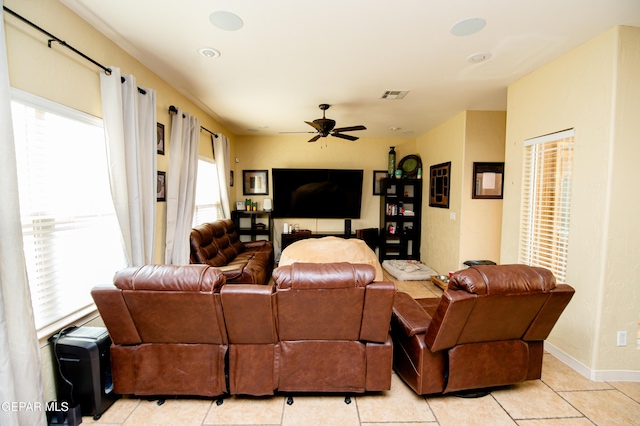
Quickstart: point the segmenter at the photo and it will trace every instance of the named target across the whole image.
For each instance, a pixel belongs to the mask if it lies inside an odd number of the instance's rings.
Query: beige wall
[[[423,262],[442,274],[458,269],[460,253],[460,222],[457,218],[460,213],[463,176],[463,165],[466,119],[466,112],[463,112],[417,139],[417,149],[422,159],[425,181],[423,188],[423,201],[421,255]],[[428,179],[430,166],[451,161],[449,209],[429,207],[429,186]],[[451,214],[455,214],[456,220],[451,220]]]
[[[486,259],[498,262],[500,251],[499,243],[501,231],[502,201],[471,199],[473,162],[504,162],[505,112],[467,111],[462,113],[418,138],[417,147],[422,158],[426,177],[428,177],[430,166],[451,161],[451,187],[449,209],[430,207],[428,201],[429,185],[425,181],[423,208],[423,233],[421,249],[422,261],[442,274],[464,268],[464,260],[479,260]]]
[[[473,173],[473,162],[504,162],[506,115],[505,111],[467,111],[466,128],[464,152],[464,169],[462,185],[460,221],[460,250],[458,268],[462,268],[465,260],[491,260],[498,263],[500,255],[500,244],[502,217],[502,199],[472,199]]]
[[[633,372],[640,372],[640,359],[635,341],[640,304],[640,229],[637,218],[640,208],[636,185],[640,178],[638,137],[640,109],[640,28],[621,27],[612,29],[509,86],[506,146],[506,177],[500,263],[518,262],[520,201],[524,139],[571,128],[575,128],[575,140],[567,280],[576,290],[575,296],[553,331],[548,341],[561,353],[576,361],[574,367],[596,379],[611,370]],[[618,330],[628,331],[628,347],[616,347],[616,334]]]
[[[404,155],[415,154],[415,139],[402,139],[370,138],[362,137],[356,141],[348,141],[333,137],[323,138],[314,143],[308,143],[308,135],[298,136],[236,136],[236,156],[238,161],[235,165],[235,196],[239,201],[248,198],[259,202],[260,208],[264,199],[273,197],[271,168],[329,168],[364,169],[363,192],[361,218],[352,220],[352,230],[362,228],[379,226],[380,196],[373,196],[373,170],[387,170],[387,159],[390,146],[394,146],[397,153],[397,163]],[[275,224],[274,240],[276,251],[280,248],[282,231],[284,222],[299,224],[301,229],[309,229],[316,232],[344,231],[344,219],[276,219]],[[242,170],[269,170],[269,196],[244,196],[242,190]]]

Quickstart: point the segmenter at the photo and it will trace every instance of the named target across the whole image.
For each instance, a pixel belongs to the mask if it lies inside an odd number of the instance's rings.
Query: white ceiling
[[[640,0],[325,0],[321,1],[301,0],[109,0],[60,0],[66,5],[215,118],[235,134],[274,134],[287,131],[314,131],[303,122],[322,117],[318,104],[329,103],[327,118],[335,119],[338,127],[364,124],[368,130],[350,133],[355,136],[382,137],[416,137],[465,110],[506,110],[507,85],[616,25],[640,26]],[[240,17],[245,25],[238,31],[224,31],[212,25],[208,17],[215,11],[229,11]],[[450,31],[453,24],[468,18],[484,18],[487,26],[477,34],[455,37]],[[380,100],[385,90],[408,90],[408,95],[402,100]],[[480,52],[491,52],[491,58],[483,63],[467,63],[467,57]],[[198,51],[202,46],[217,49],[222,55],[214,59],[201,56]]]

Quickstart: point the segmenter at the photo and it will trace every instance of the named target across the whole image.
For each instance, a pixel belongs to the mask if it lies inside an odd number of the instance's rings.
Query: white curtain
[[[169,162],[166,180],[167,223],[166,232],[165,263],[170,264],[188,264],[190,259],[189,237],[195,205],[195,186],[197,173],[200,132],[200,120],[179,109],[172,117],[172,123],[170,143]]]
[[[219,190],[221,206],[224,218],[230,218],[229,186],[230,164],[229,141],[227,137],[220,133],[213,137],[212,135],[212,140],[214,156],[218,178]]]
[[[46,425],[43,385],[39,347],[37,338],[24,257],[19,204],[16,162],[11,113],[10,96],[4,25],[4,20],[0,18],[0,268],[0,401],[3,405],[0,409],[0,425],[6,426],[21,425]],[[33,408],[39,405],[40,409],[26,410],[11,409],[6,403],[22,403],[30,403]]]
[[[111,67],[112,71],[111,75],[101,73],[101,86],[103,117],[106,139],[111,191],[127,254],[129,266],[140,266],[144,264],[153,263],[156,213],[156,195],[157,167],[156,94],[154,90],[148,89],[138,90],[134,75],[122,75],[117,67]]]

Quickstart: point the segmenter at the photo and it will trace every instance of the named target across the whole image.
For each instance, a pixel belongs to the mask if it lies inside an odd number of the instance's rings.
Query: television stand
[[[299,231],[292,233],[281,233],[281,249],[285,248],[289,245],[296,241],[311,238],[319,238],[331,236],[342,238],[357,238],[355,233],[350,234],[346,234],[343,232],[333,232],[317,233],[313,233],[309,231]]]

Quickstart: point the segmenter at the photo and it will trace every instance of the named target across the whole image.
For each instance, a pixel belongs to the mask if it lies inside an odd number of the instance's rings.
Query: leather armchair
[[[97,286],[91,292],[112,340],[111,353],[112,374],[115,394],[156,395],[184,395],[217,396],[227,392],[225,377],[225,358],[228,347],[228,342],[219,291],[225,281],[223,273],[206,265],[146,265],[138,268],[128,268],[118,272],[114,278],[114,286]]]
[[[340,392],[357,393],[390,389],[393,347],[389,332],[389,326],[396,289],[392,282],[374,282],[375,269],[369,265],[342,263],[296,263],[276,268],[273,273],[275,287],[248,285],[225,286],[221,293],[230,344],[229,357],[229,381],[231,394],[269,395],[275,392]]]
[[[540,378],[541,374],[544,341],[574,294],[574,288],[565,284],[556,284],[553,274],[546,269],[519,265],[477,266],[455,273],[451,279],[448,288],[440,299],[422,301],[422,305],[405,293],[398,293],[394,304],[392,320],[392,335],[394,342],[394,368],[401,378],[418,394],[449,393],[507,385]]]

